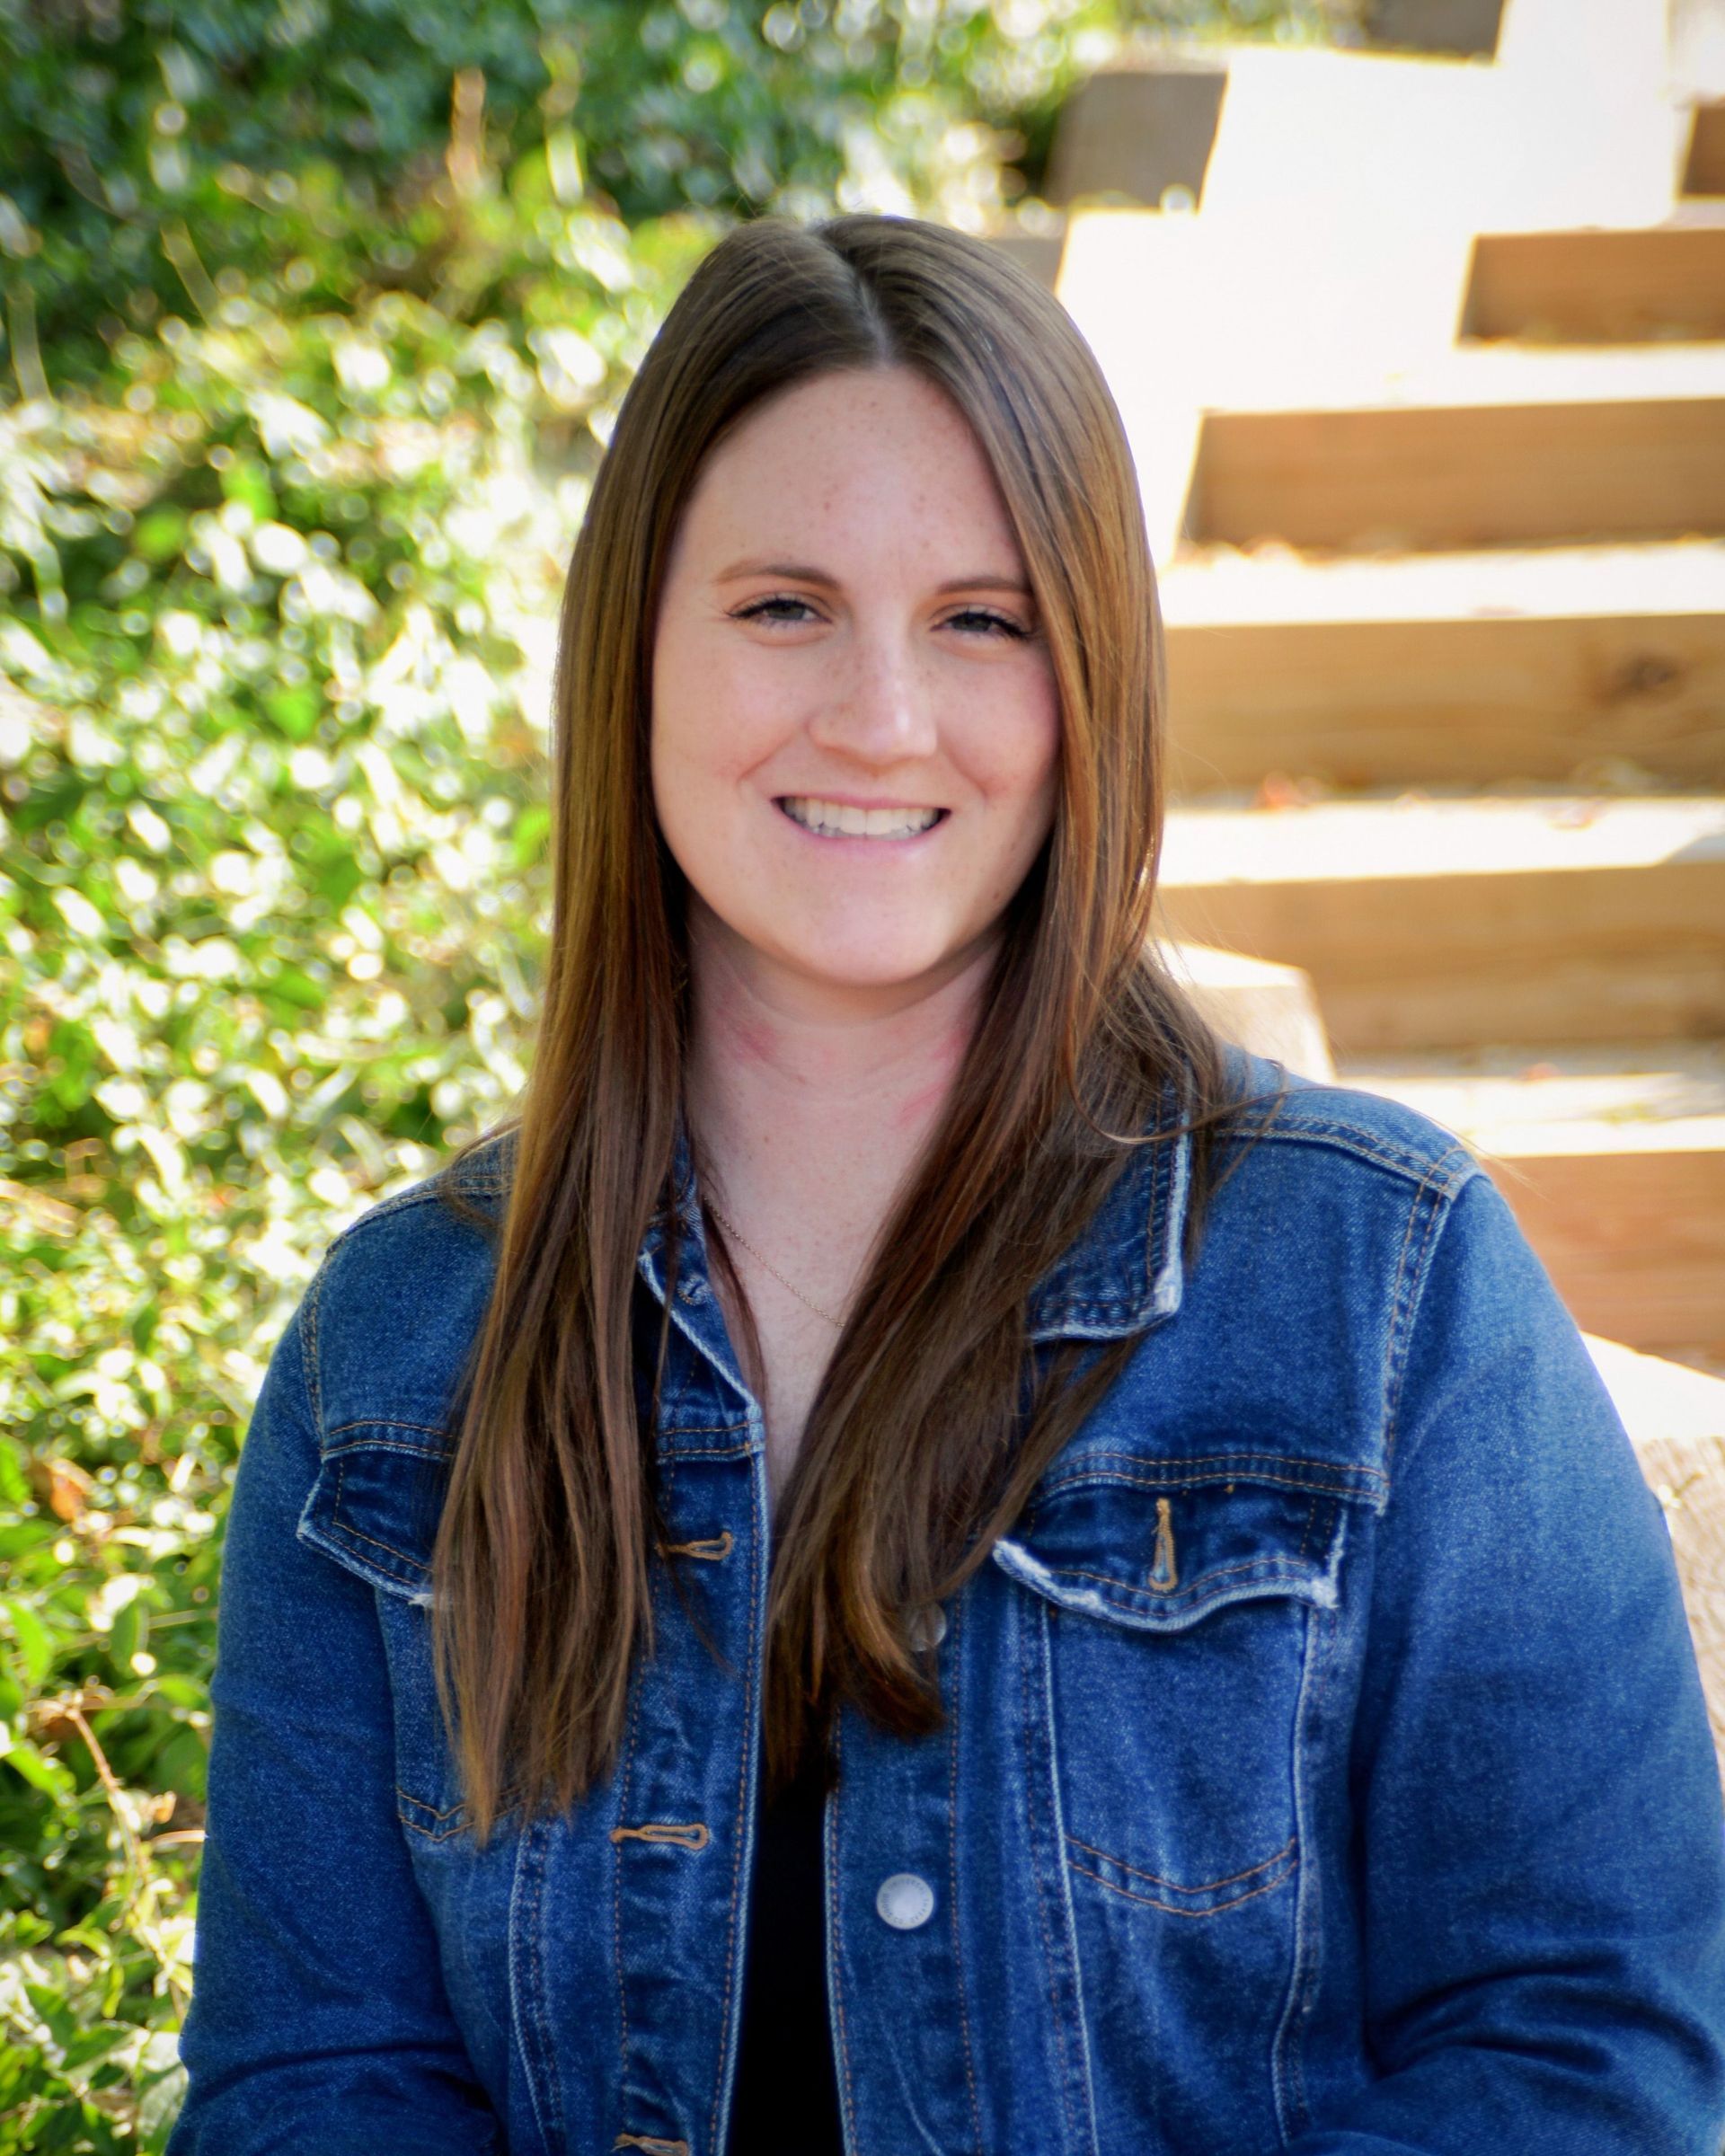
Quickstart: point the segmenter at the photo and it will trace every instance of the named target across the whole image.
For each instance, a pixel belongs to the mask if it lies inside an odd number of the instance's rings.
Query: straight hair
[[[878,1237],[805,1427],[769,1583],[763,1739],[767,1788],[781,1788],[843,1701],[907,1737],[941,1726],[939,1694],[911,1615],[959,1590],[1011,1524],[1042,1471],[1123,1368],[1135,1340],[1030,1351],[1028,1295],[1089,1222],[1136,1145],[1190,1140],[1188,1236],[1194,1250],[1229,1101],[1221,1044],[1165,968],[1150,937],[1164,788],[1163,629],[1141,503],[1122,422],[1092,354],[1059,304],[999,250],[914,218],[851,214],[809,226],[766,217],[736,227],[702,261],[669,312],[624,401],[574,547],[562,608],[554,694],[553,922],[535,1047],[518,1112],[456,1153],[444,1183],[463,1218],[483,1218],[460,1193],[460,1163],[508,1133],[515,1149],[490,1302],[469,1362],[455,1456],[432,1558],[434,1674],[473,1832],[482,1843],[511,1802],[566,1808],[615,1764],[634,1654],[653,1651],[653,1567],[665,1564],[680,1595],[689,1555],[666,1544],[653,1429],[678,1264],[672,1181],[690,1024],[684,883],[657,827],[650,787],[650,661],[661,585],[677,523],[707,457],[741,418],[780,391],[836,371],[908,367],[944,392],[969,424],[994,473],[1024,557],[1056,676],[1062,729],[1052,832],[1011,906],[981,1017],[942,1109]],[[668,1236],[662,1313],[637,1278],[638,1250],[655,1221]],[[716,1222],[705,1233],[740,1308],[748,1303]],[[1172,1082],[1180,1115],[1159,1136],[1149,1127]]]

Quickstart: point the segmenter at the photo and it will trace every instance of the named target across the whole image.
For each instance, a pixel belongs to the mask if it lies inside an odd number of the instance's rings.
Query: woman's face
[[[1055,805],[1060,724],[1056,685],[1020,550],[987,462],[957,406],[921,376],[898,367],[827,374],[779,393],[745,416],[704,464],[675,537],[655,632],[650,764],[658,822],[689,884],[700,931],[721,934],[750,968],[865,1002],[941,985],[986,949],[1049,831]]]

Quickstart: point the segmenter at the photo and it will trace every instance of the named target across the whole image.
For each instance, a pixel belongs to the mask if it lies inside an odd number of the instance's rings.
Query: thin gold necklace
[[[795,1298],[829,1326],[842,1332],[845,1321],[833,1315],[808,1296],[789,1279],[749,1241],[709,1193],[704,1202],[722,1228],[756,1259],[758,1263]]]

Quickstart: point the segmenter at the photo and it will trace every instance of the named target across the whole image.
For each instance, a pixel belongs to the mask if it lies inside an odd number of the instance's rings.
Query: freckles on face
[[[659,825],[700,906],[752,960],[784,973],[856,990],[908,985],[950,970],[988,938],[1046,839],[1054,812],[1059,741],[1057,693],[1025,564],[990,465],[966,420],[942,390],[905,368],[829,373],[780,393],[748,414],[709,457],[681,519],[666,571],[652,657],[651,767]]]

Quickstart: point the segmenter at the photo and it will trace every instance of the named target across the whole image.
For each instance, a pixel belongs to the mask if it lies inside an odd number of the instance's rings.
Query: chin
[[[835,990],[875,991],[910,987],[942,968],[955,954],[945,945],[924,943],[863,947],[813,941],[782,952],[783,961],[808,978]]]

